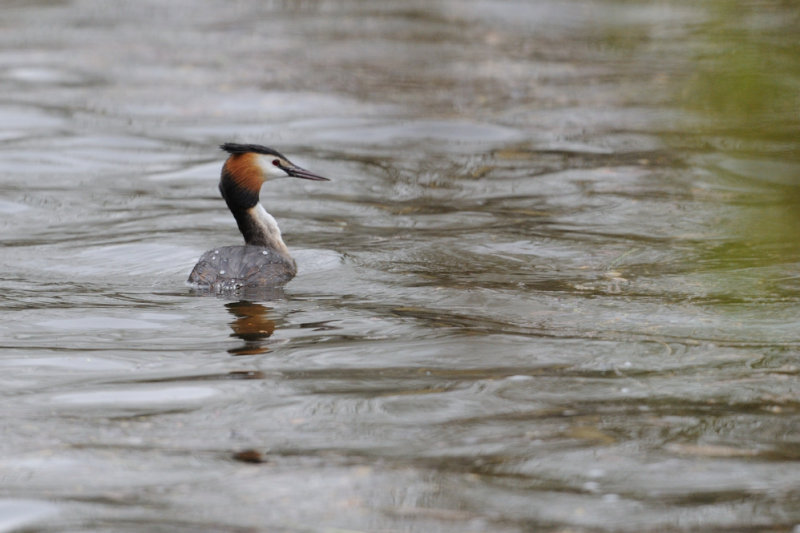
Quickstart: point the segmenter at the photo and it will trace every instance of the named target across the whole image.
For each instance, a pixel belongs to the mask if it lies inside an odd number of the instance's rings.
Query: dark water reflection
[[[0,440],[0,531],[450,531],[797,531],[800,521],[798,361],[800,287],[798,221],[797,13],[788,3],[584,2],[186,2],[109,4],[83,0],[5,4],[0,35],[0,186],[3,436]],[[211,246],[237,243],[236,227],[216,191],[223,140],[273,144],[299,163],[333,178],[332,183],[269,183],[262,194],[300,265],[300,275],[279,293],[203,295],[182,284],[198,256]]]
[[[242,346],[227,350],[232,355],[256,355],[265,353],[269,350],[265,342],[274,332],[276,323],[268,317],[269,309],[260,304],[247,301],[240,301],[226,304],[226,307],[236,319],[230,324],[233,331],[232,335],[245,341]]]

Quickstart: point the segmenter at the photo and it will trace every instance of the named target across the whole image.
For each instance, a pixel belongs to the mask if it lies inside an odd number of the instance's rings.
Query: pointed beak
[[[293,165],[280,167],[291,176],[294,177],[318,181],[330,181],[329,179],[319,175],[313,173],[300,167]]]

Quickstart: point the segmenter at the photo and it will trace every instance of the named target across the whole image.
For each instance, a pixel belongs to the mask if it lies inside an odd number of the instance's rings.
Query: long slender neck
[[[273,249],[288,258],[291,257],[287,247],[282,239],[281,232],[275,220],[264,208],[259,202],[254,207],[239,213],[234,212],[234,216],[247,244],[249,245],[260,246]]]
[[[291,258],[287,247],[282,239],[281,233],[276,221],[263,207],[259,201],[259,191],[245,188],[237,184],[227,173],[223,172],[219,187],[220,191],[235,219],[246,244],[265,247],[272,249],[289,259]]]

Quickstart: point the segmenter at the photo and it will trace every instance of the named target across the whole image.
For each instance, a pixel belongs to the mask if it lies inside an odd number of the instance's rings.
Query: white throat
[[[282,239],[281,232],[274,217],[268,213],[260,203],[253,207],[247,211],[254,223],[254,240],[253,244],[257,244],[272,248],[286,257],[290,257],[288,248]]]

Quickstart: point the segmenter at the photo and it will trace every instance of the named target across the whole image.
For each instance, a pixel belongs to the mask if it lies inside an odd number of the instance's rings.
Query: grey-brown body
[[[229,246],[213,249],[203,254],[189,276],[188,282],[217,291],[227,291],[245,287],[272,287],[286,283],[295,276],[297,269],[294,260],[269,248],[261,246],[246,245],[242,246]]]

